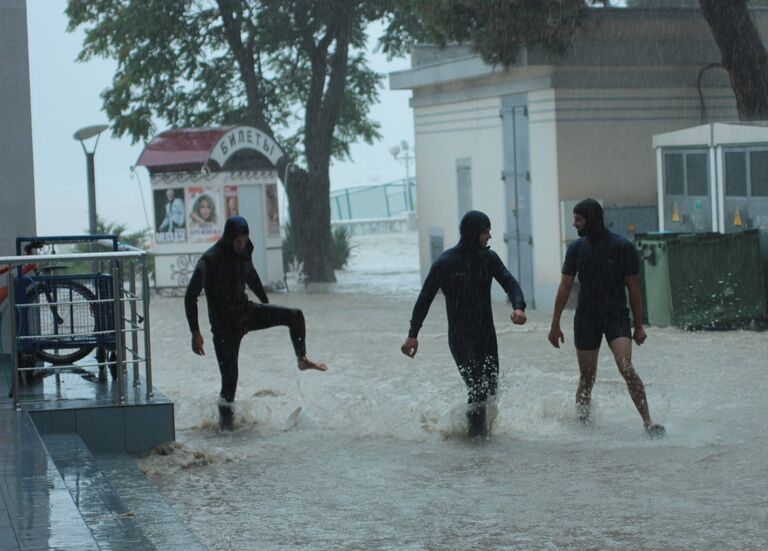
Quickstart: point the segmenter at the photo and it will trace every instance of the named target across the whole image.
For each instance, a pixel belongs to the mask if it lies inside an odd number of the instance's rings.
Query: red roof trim
[[[228,127],[191,129],[186,128],[167,130],[154,137],[144,148],[136,164],[138,166],[145,166],[150,170],[163,167],[174,166],[189,166],[193,168],[201,168],[209,158],[211,150],[215,145],[233,126]]]

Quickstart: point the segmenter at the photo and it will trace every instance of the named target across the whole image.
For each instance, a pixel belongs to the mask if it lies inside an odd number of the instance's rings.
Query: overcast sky
[[[85,126],[109,122],[101,110],[100,92],[110,85],[115,66],[112,61],[94,60],[84,63],[75,63],[83,38],[82,32],[66,33],[67,19],[64,13],[67,0],[27,0],[27,7],[37,224],[38,235],[82,233],[88,227],[85,155],[80,144],[71,137],[76,130]],[[132,231],[148,226],[141,198],[143,192],[147,216],[152,223],[152,209],[148,172],[142,167],[137,167],[133,176],[130,169],[142,152],[143,144],[131,145],[130,139],[114,139],[105,131],[100,140],[95,154],[97,210],[99,216],[107,221],[127,224]],[[413,145],[413,115],[408,105],[409,91],[388,91],[388,78],[380,94],[381,103],[372,108],[372,117],[380,122],[383,139],[372,146],[358,144],[352,147],[353,161],[334,165],[331,171],[331,184],[333,188],[382,183],[404,178],[404,166],[394,160],[388,150],[403,139]],[[385,73],[405,69],[410,65],[406,58],[388,62],[383,55],[371,54],[371,64],[375,70]]]

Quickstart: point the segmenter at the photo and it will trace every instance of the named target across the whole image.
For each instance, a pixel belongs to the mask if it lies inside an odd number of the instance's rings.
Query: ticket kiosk
[[[178,289],[187,286],[198,257],[221,237],[226,219],[237,214],[247,219],[254,248],[252,261],[266,287],[281,288],[284,282],[276,168],[284,153],[273,139],[253,126],[230,127],[168,130],[158,135],[147,144],[136,164],[149,170],[152,191],[154,222],[155,281],[157,289]]]

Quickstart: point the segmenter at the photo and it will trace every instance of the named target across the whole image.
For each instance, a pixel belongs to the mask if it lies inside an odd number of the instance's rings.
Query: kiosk
[[[657,157],[657,176],[659,207],[659,227],[661,231],[682,232],[709,232],[730,233],[751,229],[768,230],[768,123],[763,122],[707,124],[653,136],[653,144]]]
[[[281,288],[284,284],[276,166],[285,153],[272,138],[254,127],[236,126],[219,128],[177,129],[165,131],[151,140],[140,155],[137,165],[146,167],[149,171],[154,205],[155,281],[157,289],[186,287],[199,255],[220,238],[227,218],[239,214],[247,219],[254,248],[253,263],[266,287]]]

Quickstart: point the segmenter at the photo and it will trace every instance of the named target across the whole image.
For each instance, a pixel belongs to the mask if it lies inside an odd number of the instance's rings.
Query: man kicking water
[[[402,353],[413,358],[418,350],[418,333],[438,290],[442,291],[445,298],[448,321],[448,342],[450,350],[468,390],[468,434],[473,437],[484,435],[486,430],[486,401],[496,395],[499,365],[497,343],[491,304],[491,283],[495,278],[507,294],[513,308],[512,323],[522,324],[526,323],[525,303],[522,291],[516,279],[510,274],[497,254],[489,249],[488,242],[491,238],[491,222],[487,215],[478,211],[469,211],[462,219],[460,225],[460,241],[456,246],[444,252],[432,265],[413,310],[408,337],[401,348]]]
[[[627,385],[631,397],[642,418],[647,434],[652,437],[661,437],[665,431],[663,426],[653,423],[649,412],[644,386],[631,362],[632,340],[639,346],[647,339],[642,320],[642,300],[639,283],[639,258],[635,247],[625,238],[609,231],[604,227],[602,206],[592,198],[577,203],[573,210],[575,227],[580,238],[572,243],[567,250],[560,283],[556,297],[554,312],[548,339],[558,349],[564,338],[560,325],[562,312],[568,300],[574,277],[578,274],[580,285],[574,321],[574,338],[580,372],[580,378],[576,396],[577,412],[580,420],[585,423],[589,421],[591,393],[595,381],[599,349],[604,334],[614,356],[616,364]],[[625,292],[625,286],[629,291],[634,328],[631,332]]]
[[[185,312],[192,336],[191,345],[194,353],[204,356],[204,340],[200,332],[198,320],[197,299],[204,288],[215,351],[221,376],[221,386],[219,406],[219,425],[222,430],[231,430],[235,427],[233,407],[238,377],[238,358],[241,339],[249,332],[279,326],[288,326],[299,369],[326,371],[328,366],[310,360],[306,357],[305,334],[305,320],[301,310],[271,305],[251,259],[253,246],[249,238],[249,230],[247,222],[243,217],[235,216],[226,221],[222,238],[200,257],[186,291],[185,300]],[[262,304],[251,302],[245,292],[246,284],[256,295]]]

